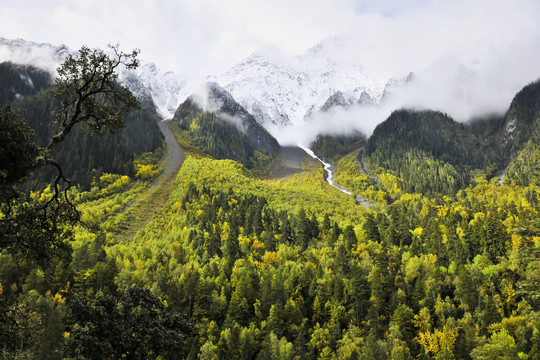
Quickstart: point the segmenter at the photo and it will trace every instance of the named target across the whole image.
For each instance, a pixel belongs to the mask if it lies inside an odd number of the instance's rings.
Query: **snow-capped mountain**
[[[144,104],[148,105],[152,103],[155,107],[156,112],[164,119],[169,119],[173,117],[175,112],[178,107],[191,93],[193,88],[187,85],[185,80],[182,76],[172,72],[164,72],[157,67],[154,63],[142,63],[136,70],[129,70],[123,69],[120,73],[120,81],[132,91],[139,99]]]
[[[414,73],[411,72],[406,76],[399,78],[395,78],[389,79],[385,86],[382,94],[379,100],[379,103],[388,101],[392,99],[399,90],[401,88],[406,84],[414,80]]]
[[[256,52],[214,80],[226,89],[262,124],[272,123],[276,125],[299,124],[309,115],[322,109],[328,101],[332,101],[339,97],[341,105],[364,104],[375,104],[380,101],[389,82],[398,83],[401,78],[389,79],[381,82],[375,79],[368,70],[357,64],[352,63],[334,54],[341,54],[344,47],[348,46],[345,40],[338,37],[333,37],[318,44],[301,55],[290,58],[277,58],[262,52]]]
[[[72,52],[66,45],[55,46],[50,44],[40,44],[33,42],[20,39],[11,40],[0,37],[0,61],[11,61],[15,63],[26,64],[34,66],[48,71],[54,73],[59,64]]]
[[[320,111],[327,111],[331,109],[331,108],[340,107],[347,108],[350,104],[350,103],[344,96],[342,92],[338,90],[337,92],[330,96],[320,109]]]
[[[343,38],[334,37],[323,41],[301,55],[287,58],[277,57],[265,52],[254,53],[226,72],[217,76],[209,76],[207,80],[216,82],[223,87],[262,125],[295,125],[302,124],[306,118],[315,113],[326,110],[335,105],[346,107],[355,104],[370,106],[378,103],[406,81],[406,76],[390,79],[378,80],[366,69],[341,55],[351,46]],[[135,70],[120,70],[120,81],[131,89],[144,105],[154,110],[162,117],[166,119],[172,118],[179,105],[190,95],[195,92],[199,84],[188,84],[183,76],[170,72],[164,72],[154,64],[141,61],[140,67]],[[57,67],[68,55],[74,52],[64,45],[39,44],[23,40],[9,40],[0,38],[0,61],[10,61],[29,64],[48,70],[54,74]]]
[[[141,65],[135,70],[120,69],[119,79],[121,83],[130,88],[145,106],[156,111],[162,118],[172,118],[177,108],[191,93],[191,88],[187,86],[183,77],[172,72],[163,72],[153,63],[147,63],[141,60]],[[15,63],[28,64],[46,70],[56,76],[56,69],[69,54],[76,53],[64,45],[56,46],[49,44],[41,44],[20,39],[12,40],[0,38],[0,61],[11,61]]]

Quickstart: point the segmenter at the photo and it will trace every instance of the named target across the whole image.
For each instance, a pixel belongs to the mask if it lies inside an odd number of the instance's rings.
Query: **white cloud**
[[[270,126],[268,131],[277,139],[281,145],[298,145],[308,147],[315,139],[319,134],[336,135],[349,135],[354,134],[356,130],[366,136],[370,135],[378,124],[386,119],[395,108],[392,104],[387,104],[379,107],[366,107],[356,106],[346,109],[340,108],[336,108],[324,113],[318,113],[304,123],[293,126],[280,127]]]
[[[277,44],[290,52],[300,52],[328,35],[345,30],[344,25],[354,20],[351,2],[347,0],[327,1],[318,0],[314,1],[302,0],[291,2],[287,0],[264,1],[238,0],[223,1],[213,0],[154,1],[140,0],[90,0],[86,1],[68,0],[55,0],[51,1],[25,0],[9,1],[0,3],[0,11],[3,15],[3,20],[0,24],[0,36],[55,44],[64,43],[76,50],[83,44],[93,47],[103,47],[108,43],[120,42],[124,48],[139,47],[142,51],[142,56],[166,68],[188,74],[206,75],[224,70],[252,52],[273,44]]]
[[[0,24],[0,36],[11,38],[21,37],[35,42],[65,43],[76,50],[83,44],[102,47],[109,43],[120,42],[123,47],[139,47],[143,56],[163,67],[187,73],[205,74],[219,72],[254,51],[270,45],[278,45],[290,53],[299,53],[326,37],[339,33],[353,33],[357,40],[356,50],[366,67],[390,69],[399,68],[410,68],[439,56],[463,51],[481,38],[489,38],[503,46],[528,32],[538,32],[539,3],[533,0],[504,1],[500,0],[464,0],[446,1],[420,0],[409,2],[394,0],[336,0],[331,2],[324,0],[231,0],[227,1],[211,0],[154,1],[140,0],[90,0],[86,1],[68,0],[39,1],[35,0],[6,0],[0,6],[3,20]]]
[[[346,110],[338,109],[326,114],[320,114],[307,123],[295,128],[273,129],[273,133],[281,142],[307,144],[319,133],[338,134],[350,133],[353,128],[369,136],[377,124],[385,120],[394,109],[402,108],[439,110],[447,113],[459,122],[492,113],[502,114],[508,107],[514,95],[525,85],[540,78],[540,29],[538,19],[540,15],[540,3],[536,1],[487,1],[483,0],[475,1],[456,0],[451,2],[440,1],[421,4],[408,9],[396,6],[392,9],[393,1],[387,1],[386,12],[368,12],[357,15],[349,41],[356,45],[346,47],[340,56],[361,64],[382,79],[412,71],[416,74],[415,81],[406,86],[392,101],[378,108],[353,107]]]

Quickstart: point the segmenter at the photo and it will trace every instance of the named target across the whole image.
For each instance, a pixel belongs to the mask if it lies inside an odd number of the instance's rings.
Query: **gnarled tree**
[[[80,123],[92,133],[99,135],[109,132],[114,132],[123,126],[123,114],[137,107],[138,102],[129,89],[118,84],[118,70],[121,66],[132,70],[138,66],[138,49],[128,54],[121,52],[117,46],[111,46],[110,54],[83,46],[76,55],[70,55],[58,69],[54,95],[61,102],[61,108],[55,115],[57,132],[46,147],[40,148],[32,142],[29,127],[16,119],[16,113],[9,107],[0,110],[0,135],[2,140],[0,147],[0,250],[6,250],[13,255],[43,261],[56,254],[69,255],[71,246],[65,241],[71,237],[73,227],[79,220],[79,213],[68,197],[70,182],[64,175],[61,165],[52,156],[53,149],[64,140],[76,125]],[[18,192],[16,186],[34,171],[47,166],[53,166],[57,171],[57,175],[52,185],[51,194],[38,200],[29,201]]]

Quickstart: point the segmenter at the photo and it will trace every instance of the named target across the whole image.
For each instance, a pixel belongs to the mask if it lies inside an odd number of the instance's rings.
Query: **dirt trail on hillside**
[[[359,162],[361,166],[362,171],[369,176],[370,176],[371,179],[377,183],[382,184],[382,183],[381,179],[371,173],[366,164],[363,158],[364,151],[363,147],[360,151],[358,156],[357,159]]]
[[[170,127],[170,120],[165,121],[165,120],[158,123],[159,127],[165,138],[166,145],[167,151],[167,159],[161,165],[164,169],[162,176],[163,177],[167,178],[175,174],[179,167],[184,161],[185,157]]]
[[[161,174],[152,184],[148,189],[137,197],[132,204],[127,207],[123,212],[129,212],[130,217],[129,226],[120,236],[121,239],[130,240],[151,221],[154,216],[163,206],[168,201],[172,185],[176,177],[176,173],[184,161],[185,157],[170,127],[170,121],[160,121],[158,125],[165,138],[166,150],[167,154],[160,164],[159,168],[163,170]]]

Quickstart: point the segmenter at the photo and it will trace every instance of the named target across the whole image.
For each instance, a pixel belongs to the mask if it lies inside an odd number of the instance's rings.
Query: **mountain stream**
[[[346,189],[338,184],[334,182],[334,170],[332,165],[328,163],[327,163],[318,157],[317,156],[311,149],[302,146],[298,146],[313,158],[319,161],[323,166],[325,173],[325,179],[330,185],[343,192],[351,196],[351,192]]]

